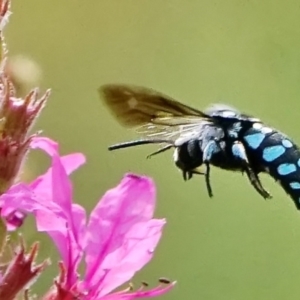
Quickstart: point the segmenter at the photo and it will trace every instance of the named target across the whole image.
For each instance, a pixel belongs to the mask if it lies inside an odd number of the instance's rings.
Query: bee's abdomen
[[[294,201],[297,208],[300,209],[300,150],[291,140],[284,135],[268,127],[263,126],[260,128],[252,128],[245,132],[243,139],[246,144],[249,158],[254,170],[257,172],[268,172],[274,179],[280,183],[283,188],[290,196]]]

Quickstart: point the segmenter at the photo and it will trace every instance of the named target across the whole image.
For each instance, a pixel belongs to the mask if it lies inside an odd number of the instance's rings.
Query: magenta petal
[[[13,186],[4,194],[0,195],[0,205],[2,208],[1,214],[5,216],[5,214],[10,213],[14,209],[19,209],[28,213],[34,213],[38,209],[44,207],[44,204],[39,203],[35,194],[29,187],[24,184],[20,183]],[[50,209],[54,209],[52,203],[48,203],[47,205]]]
[[[22,204],[23,199],[31,199],[33,195],[32,191],[25,185],[19,184],[12,187],[5,193],[0,196],[1,216],[5,219],[8,232],[9,231],[13,231],[22,225],[23,221],[26,216],[27,212],[23,209]]]
[[[45,151],[48,155],[52,156],[58,153],[58,143],[46,137],[42,137],[38,136],[31,139],[30,146],[32,149],[41,149]]]
[[[51,202],[40,202],[36,194],[32,192],[32,190],[23,184],[17,184],[10,189],[4,194],[0,198],[0,205],[2,206],[1,215],[5,218],[10,215],[13,210],[18,210],[22,213],[31,213],[35,215],[36,219],[37,226],[39,231],[48,231],[50,227],[52,231],[53,230],[61,230],[62,226],[65,227],[65,222],[59,216],[60,209],[55,203]]]
[[[85,163],[85,156],[80,153],[73,153],[75,154],[71,154],[64,156],[60,157],[61,162],[64,168],[66,173],[69,175],[83,164]],[[37,188],[39,185],[43,184],[42,188],[40,189],[47,188],[50,184],[51,186],[52,176],[52,168],[49,168],[47,172],[44,174],[38,177],[32,182],[31,181],[30,186],[33,188]]]
[[[80,154],[73,154],[60,158],[58,151],[58,145],[54,142],[46,138],[35,138],[31,145],[34,148],[39,148],[43,150],[52,157],[52,166],[45,175],[41,176],[35,181],[31,185],[35,192],[39,197],[44,199],[43,201],[56,203],[60,209],[60,213],[55,217],[61,219],[64,223],[58,231],[57,228],[51,228],[51,216],[47,211],[40,212],[44,218],[37,218],[38,226],[46,230],[57,245],[70,276],[68,280],[70,284],[74,283],[77,275],[75,273],[77,266],[82,255],[81,242],[85,233],[85,222],[86,218],[85,211],[81,206],[72,204],[72,184],[68,177],[68,172],[72,171],[82,164],[85,160],[84,156]],[[50,226],[46,229],[48,223]]]
[[[141,177],[129,174],[123,178],[120,184],[115,188],[108,191],[92,212],[88,226],[86,244],[85,248],[86,252],[86,262],[87,268],[85,282],[91,287],[96,285],[103,295],[131,278],[135,272],[141,268],[152,257],[152,253],[160,237],[162,228],[164,224],[164,220],[151,220],[152,218],[155,206],[155,186],[152,180],[146,177]]]
[[[154,254],[154,251],[158,243],[162,233],[162,229],[165,223],[165,220],[154,220],[149,221],[148,223],[141,223],[131,229],[125,237],[125,242],[120,250],[110,254],[105,259],[101,268],[108,270],[102,282],[101,287],[97,289],[99,291],[99,295],[104,295],[110,292],[125,282],[129,281],[133,276],[139,270],[150,261]],[[110,269],[107,267],[112,265],[114,262],[114,267]]]
[[[32,139],[30,146],[34,149],[40,149],[44,151],[49,155],[53,157],[59,156],[58,151],[58,144],[52,140],[48,138],[44,137],[36,137]],[[79,153],[76,153],[68,155],[59,158],[61,162],[65,171],[68,175],[70,174],[79,167],[85,163],[85,158],[83,154]],[[42,181],[45,186],[42,188],[47,188],[47,184],[49,185],[52,179],[50,175],[52,169],[50,168],[47,173],[39,177],[31,183],[31,187],[36,188]]]
[[[41,137],[36,137],[31,143],[31,147],[42,149],[52,157],[52,166],[45,174],[41,176],[29,186],[34,189],[36,194],[43,197],[44,201],[52,201],[57,203],[63,212],[68,222],[68,224],[75,235],[77,240],[78,231],[77,233],[77,223],[81,226],[85,221],[85,214],[83,214],[83,209],[76,205],[75,214],[78,210],[82,211],[77,215],[77,220],[72,220],[73,216],[72,212],[74,209],[72,206],[72,185],[67,175],[85,162],[85,158],[81,153],[72,154],[62,157],[59,156],[57,143],[47,138]],[[78,220],[79,215],[81,219]]]

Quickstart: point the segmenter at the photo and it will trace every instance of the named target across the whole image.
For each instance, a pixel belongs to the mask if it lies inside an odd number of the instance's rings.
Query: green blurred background
[[[123,82],[152,87],[188,104],[202,109],[212,102],[225,102],[261,118],[266,122],[291,136],[300,144],[299,115],[300,101],[300,1],[258,0],[191,0],[187,1],[129,0],[125,1],[111,0],[100,1],[58,0],[46,1],[36,0],[20,1],[13,1],[13,13],[6,31],[6,39],[11,55],[24,54],[35,60],[43,71],[42,89],[52,87],[52,95],[35,128],[44,130],[44,134],[60,141],[62,153],[81,151],[87,156],[87,164],[73,175],[75,199],[90,211],[104,191],[117,184],[125,172],[130,171],[146,174],[154,178],[157,184],[158,196],[156,217],[166,217],[168,222],[154,259],[135,278],[135,283],[145,280],[153,286],[161,275],[178,281],[176,287],[162,299],[204,299],[208,300],[257,299],[300,299],[300,216],[290,199],[272,179],[261,175],[263,183],[274,196],[273,200],[263,201],[242,175],[213,169],[212,178],[215,197],[209,200],[203,179],[198,177],[188,182],[183,181],[180,173],[173,165],[171,153],[166,153],[149,160],[144,159],[154,148],[150,146],[110,153],[106,150],[108,145],[136,137],[134,133],[119,126],[98,99],[97,89],[101,84]],[[45,290],[57,272],[56,251],[44,237],[40,258],[50,256],[54,263],[36,287],[37,292]],[[27,165],[33,175],[44,171],[49,161],[41,153],[33,153]],[[34,240],[32,222],[28,222],[27,233],[30,240]]]

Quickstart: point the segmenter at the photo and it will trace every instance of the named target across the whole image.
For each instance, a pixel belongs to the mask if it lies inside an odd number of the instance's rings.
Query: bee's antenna
[[[113,145],[109,147],[108,148],[109,151],[117,150],[118,149],[131,147],[140,145],[151,144],[155,144],[166,143],[170,145],[170,149],[174,144],[175,143],[171,140],[153,139],[141,139],[143,140],[138,140],[121,143]]]

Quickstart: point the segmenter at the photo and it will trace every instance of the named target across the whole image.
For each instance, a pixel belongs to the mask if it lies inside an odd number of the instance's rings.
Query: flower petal
[[[44,137],[36,137],[32,139],[30,146],[34,149],[40,149],[47,153],[51,157],[58,155],[58,144],[52,140],[48,138]],[[85,158],[83,154],[79,153],[75,153],[64,156],[59,157],[65,170],[68,175],[70,174],[78,168],[85,163]],[[46,186],[50,184],[51,178],[50,174],[52,173],[52,169],[50,167],[47,173],[39,177],[31,183],[31,187],[37,187],[37,185],[41,184],[41,180]]]
[[[47,231],[49,227],[53,230],[61,230],[62,227],[65,227],[65,221],[59,217],[60,209],[56,204],[51,202],[45,203],[39,201],[36,194],[32,192],[30,188],[24,184],[20,183],[12,187],[4,194],[0,196],[1,216],[5,218],[11,214],[11,212],[17,209],[21,212],[31,213],[35,215],[36,219],[37,226],[39,231]]]
[[[38,212],[43,215],[42,218],[37,219],[38,226],[47,232],[56,244],[60,252],[70,276],[68,279],[70,285],[74,283],[76,279],[76,269],[82,255],[81,241],[85,233],[85,222],[86,218],[85,211],[81,206],[72,204],[72,185],[69,179],[65,166],[66,164],[70,172],[83,163],[85,159],[83,155],[79,154],[72,154],[64,157],[64,160],[59,156],[57,143],[47,138],[36,138],[32,143],[32,147],[41,149],[51,156],[52,160],[52,166],[44,175],[39,177],[37,181],[33,182],[31,186],[38,197],[44,201],[56,203],[60,211],[56,217],[62,219],[64,224],[58,231],[56,227],[51,228],[51,222],[55,222],[51,215],[48,211]]]
[[[137,271],[138,271],[151,260],[154,254],[154,251],[160,239],[165,221],[163,220],[158,220],[154,219],[146,223],[141,223],[134,226],[128,233],[125,238],[126,241],[121,249],[110,254],[106,258],[103,263],[102,268],[108,270],[105,275],[105,277],[102,281],[101,286],[96,288],[100,295],[104,295],[110,292],[125,282],[129,281]],[[109,270],[106,265],[111,266],[113,261],[118,263],[114,265],[114,267]]]
[[[121,182],[117,187],[106,192],[102,199],[92,212],[88,226],[85,249],[86,253],[86,262],[87,268],[85,282],[89,288],[97,287],[97,291],[101,291],[101,295],[106,294],[116,287],[130,279],[134,273],[147,263],[151,259],[153,252],[160,237],[162,228],[164,224],[164,220],[152,220],[155,204],[155,185],[151,179],[130,174],[123,178]]]

